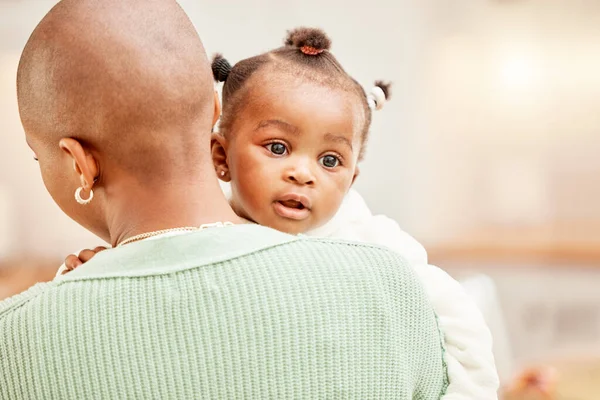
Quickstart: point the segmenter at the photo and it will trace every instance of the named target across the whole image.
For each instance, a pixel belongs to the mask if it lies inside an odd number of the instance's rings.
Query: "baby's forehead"
[[[250,117],[254,119],[281,114],[295,119],[300,118],[325,124],[334,124],[352,126],[352,130],[361,130],[364,123],[364,110],[360,103],[347,92],[334,89],[327,86],[308,81],[296,80],[280,81],[258,82],[248,91],[244,102],[247,109],[237,115],[241,117]]]
[[[292,107],[299,108],[305,106],[319,105],[324,108],[315,110],[316,115],[325,110],[335,110],[346,115],[351,122],[362,129],[366,117],[362,100],[353,88],[341,84],[318,75],[293,74],[286,70],[270,69],[266,67],[264,71],[260,71],[247,82],[247,87],[243,94],[242,101],[245,107],[252,110],[252,113],[269,111],[275,108],[283,108]]]
[[[344,93],[351,97],[356,96],[355,87],[349,77],[344,75],[332,76],[315,69],[309,68],[285,61],[276,61],[264,65],[251,76],[246,84],[250,87],[259,88],[279,87],[292,88],[304,85],[310,85],[331,91],[331,92]]]

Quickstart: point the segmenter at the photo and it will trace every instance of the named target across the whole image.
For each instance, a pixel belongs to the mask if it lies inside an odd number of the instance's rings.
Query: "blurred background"
[[[393,100],[375,115],[367,156],[356,185],[375,212],[389,215],[427,247],[431,262],[443,268],[459,279],[478,302],[494,334],[498,366],[503,385],[510,385],[523,368],[556,367],[556,399],[599,399],[600,391],[600,0],[454,0],[388,1],[306,0],[298,3],[269,0],[222,0],[218,2],[180,1],[197,28],[209,53],[221,52],[232,62],[280,46],[287,30],[300,25],[323,27],[333,40],[332,50],[348,71],[369,89],[375,79],[393,80]],[[64,216],[45,191],[35,161],[25,142],[18,114],[14,81],[20,53],[35,25],[57,1],[45,0],[0,0],[0,287],[0,300],[22,290],[38,281],[49,280],[67,254],[103,243]]]

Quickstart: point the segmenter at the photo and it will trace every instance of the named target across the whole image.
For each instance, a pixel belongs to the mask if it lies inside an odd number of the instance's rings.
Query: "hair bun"
[[[382,81],[376,81],[374,86],[371,90],[367,97],[367,101],[369,106],[372,110],[381,110],[386,102],[390,99],[391,95],[391,83],[386,83]]]
[[[383,92],[385,96],[386,101],[390,100],[391,96],[391,85],[393,85],[389,82],[379,81],[375,81],[375,86],[380,88]]]
[[[294,47],[301,49],[303,53],[311,55],[316,55],[321,53],[326,50],[329,50],[331,46],[331,40],[321,29],[301,27],[289,31],[285,41],[285,46]],[[307,53],[304,49],[310,49]]]
[[[214,79],[218,82],[225,82],[231,71],[232,67],[228,61],[220,54],[216,54],[213,59],[211,66],[212,71]]]

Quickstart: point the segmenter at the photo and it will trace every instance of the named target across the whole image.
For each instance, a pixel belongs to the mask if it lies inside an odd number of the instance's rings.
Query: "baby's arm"
[[[63,275],[76,268],[88,261],[92,258],[99,252],[108,249],[103,246],[98,246],[92,250],[90,249],[86,249],[79,252],[78,255],[72,254],[66,257],[65,261],[59,268],[56,274],[55,278],[61,275]]]
[[[432,265],[418,265],[414,268],[421,279],[438,318],[440,328],[444,334],[444,341],[446,349],[446,360],[449,378],[449,386],[443,400],[460,400],[475,399],[496,400],[499,386],[499,381],[492,351],[492,339],[491,334],[479,310],[473,300],[465,291],[459,283],[442,270]]]
[[[458,282],[441,269],[428,264],[425,251],[416,240],[401,230],[396,222],[384,216],[374,216],[364,221],[360,230],[368,236],[362,238],[377,244],[392,248],[411,262],[422,282],[435,311],[443,334],[446,351],[445,358],[448,370],[449,384],[444,400],[497,400],[497,392],[499,388],[499,380],[492,350],[492,338],[488,327],[480,311],[473,300]]]
[[[373,216],[360,194],[352,190],[336,215],[325,228],[312,232],[317,236],[325,236],[376,244],[390,248],[404,257],[414,267],[422,282],[437,315],[440,327],[445,337],[445,358],[448,368],[449,386],[443,400],[496,400],[499,381],[492,351],[492,341],[490,332],[478,308],[459,283],[442,270],[428,264],[426,251],[421,244],[401,229],[395,221],[382,215]]]

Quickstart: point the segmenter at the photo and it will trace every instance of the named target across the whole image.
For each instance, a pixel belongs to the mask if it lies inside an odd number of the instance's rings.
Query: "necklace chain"
[[[225,222],[219,222],[203,224],[198,227],[183,227],[166,229],[149,232],[136,235],[126,239],[119,243],[116,247],[120,247],[127,244],[163,234],[167,233],[185,231],[198,231],[202,230],[206,228],[219,227],[230,226],[235,224],[227,221]]]

